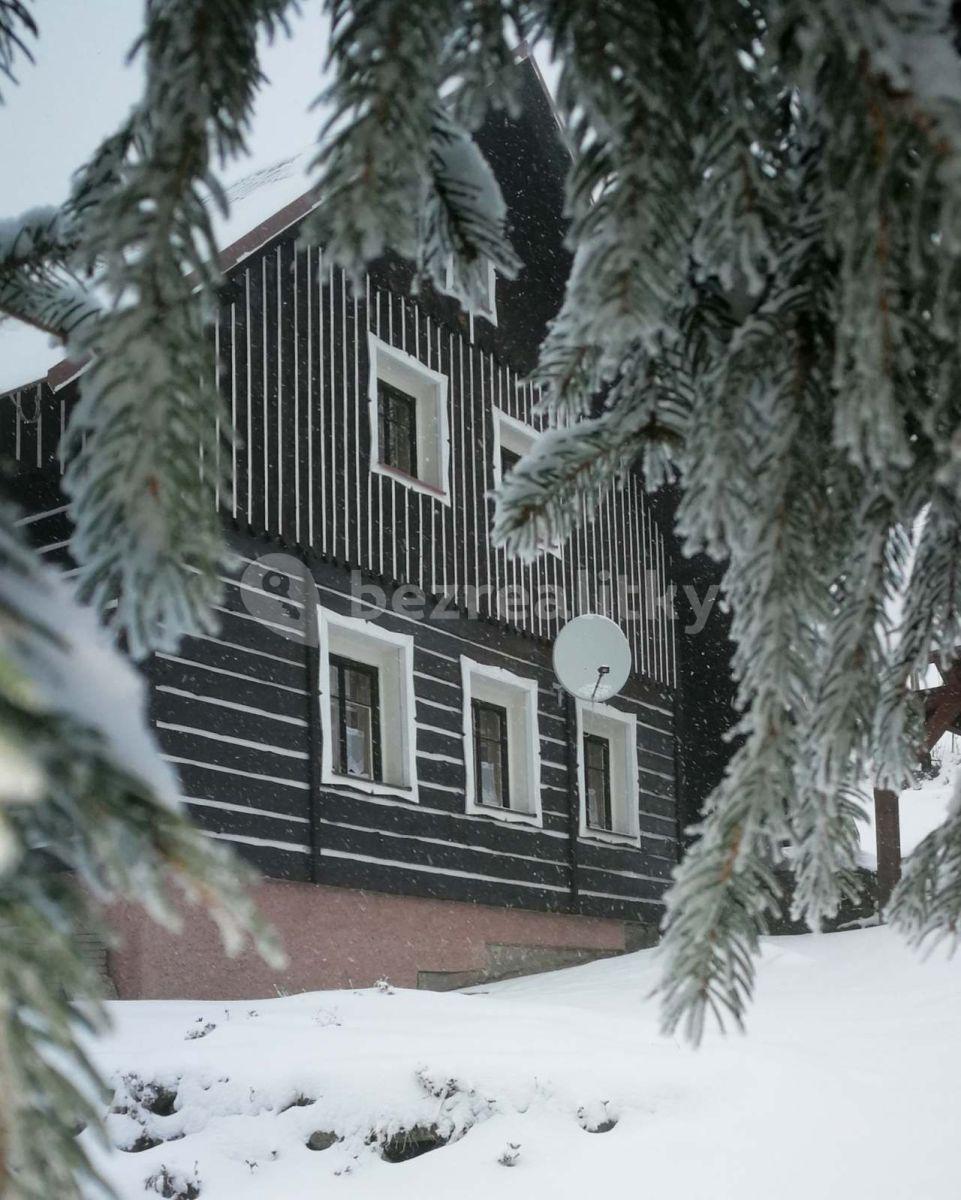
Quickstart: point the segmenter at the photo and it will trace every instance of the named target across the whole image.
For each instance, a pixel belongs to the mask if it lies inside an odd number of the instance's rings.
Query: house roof
[[[317,15],[295,18],[292,36],[261,46],[263,68],[270,84],[261,94],[248,141],[250,152],[225,190],[230,203],[229,216],[214,215],[214,226],[224,269],[231,267],[306,214],[315,202],[310,193],[308,172],[323,114],[304,104],[321,89],[320,69],[327,28]],[[55,391],[77,376],[83,365],[64,358],[63,344],[44,333],[11,318],[0,318],[0,395],[45,380]],[[115,52],[91,61],[91,79],[96,103],[101,104],[104,133],[115,124],[119,113],[137,101],[143,74],[125,68],[122,55],[130,31],[106,24],[100,32]],[[518,47],[518,59],[529,59],[553,107],[550,87],[544,73],[553,81],[556,73],[541,46],[534,54],[524,43]],[[8,113],[22,125],[34,119],[36,109],[34,92],[27,89],[26,104],[8,106]],[[65,127],[62,144],[70,147],[70,162],[76,166],[74,132]],[[68,21],[50,27],[49,36],[62,39],[71,36]],[[57,69],[57,44],[47,64],[41,56],[36,71]],[[67,178],[39,181],[38,185],[66,188]],[[31,143],[30,130],[20,129],[22,155]],[[21,190],[17,200],[37,203],[40,197]],[[100,140],[96,136],[88,148],[82,145],[81,160]],[[49,125],[52,113],[40,113],[39,123]],[[12,101],[18,99],[16,89],[8,89]],[[38,81],[30,79],[35,92]]]

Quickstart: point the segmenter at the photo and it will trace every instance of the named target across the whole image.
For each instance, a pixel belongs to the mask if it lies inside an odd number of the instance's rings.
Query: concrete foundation
[[[107,919],[120,940],[109,956],[109,973],[120,998],[251,999],[318,989],[369,987],[383,977],[398,986],[446,989],[565,966],[623,952],[628,947],[624,922],[617,920],[496,908],[457,902],[415,898],[298,883],[264,881],[255,893],[259,908],[280,934],[289,959],[287,967],[275,972],[250,951],[232,960],[225,956],[214,924],[198,909],[185,909],[182,932],[174,935],[158,927],[136,905],[114,905]]]

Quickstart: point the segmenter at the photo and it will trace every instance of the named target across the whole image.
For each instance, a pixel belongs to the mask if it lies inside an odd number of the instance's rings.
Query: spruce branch
[[[13,70],[16,59],[20,54],[32,63],[33,57],[28,39],[36,38],[38,32],[36,23],[25,0],[0,0],[0,73],[8,78],[11,82],[16,82]]]
[[[249,939],[274,962],[278,949],[244,893],[248,876],[222,848],[194,829],[179,804],[175,778],[159,754],[146,722],[144,681],[113,647],[91,611],[79,607],[62,582],[22,543],[9,510],[0,511],[0,743],[4,748],[0,796],[0,926],[4,931],[0,968],[0,1076],[4,1081],[0,1121],[0,1191],[6,1196],[43,1200],[52,1195],[78,1198],[95,1176],[75,1135],[77,1127],[99,1128],[103,1085],[77,1038],[83,1031],[100,1032],[105,1022],[96,975],[77,950],[82,932],[100,928],[94,904],[122,897],[144,905],[156,918],[174,927],[179,921],[176,894],[210,905],[232,953]],[[34,1136],[37,1118],[44,1122],[45,1138]]]
[[[75,355],[91,359],[65,442],[65,487],[72,499],[76,526],[72,546],[80,566],[79,587],[103,611],[116,599],[112,623],[126,634],[132,654],[139,658],[155,647],[172,647],[184,633],[210,630],[226,551],[214,496],[221,481],[216,476],[220,430],[229,428],[211,371],[207,313],[219,282],[210,203],[225,207],[215,169],[242,151],[261,75],[255,47],[259,31],[282,29],[287,0],[213,0],[151,0],[139,49],[146,58],[146,94],[132,118],[102,147],[80,175],[71,201],[87,257],[101,266],[100,283],[112,301],[99,320],[82,325],[71,343]]]
[[[468,128],[477,124],[491,97],[481,95],[492,68],[499,76],[510,54],[504,35],[504,17],[523,25],[523,7],[494,0],[427,0],[412,7],[400,0],[327,0],[332,27],[328,66],[333,79],[318,101],[329,108],[315,162],[315,189],[324,202],[305,228],[305,238],[322,241],[329,256],[354,276],[388,247],[414,260],[440,290],[448,290],[448,267],[453,275],[452,292],[472,308],[482,308],[487,298],[488,263],[506,277],[515,275],[519,265],[506,237],[504,204],[495,178],[475,147]],[[456,85],[461,99],[447,94]]]

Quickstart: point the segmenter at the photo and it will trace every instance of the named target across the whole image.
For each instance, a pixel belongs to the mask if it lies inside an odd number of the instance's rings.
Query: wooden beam
[[[878,909],[883,910],[901,874],[900,823],[899,818],[899,801],[897,793],[881,789],[874,789],[877,856]]]

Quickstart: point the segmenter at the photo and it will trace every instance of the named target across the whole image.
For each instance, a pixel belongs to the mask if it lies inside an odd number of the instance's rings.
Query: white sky
[[[126,55],[141,28],[142,6],[134,0],[45,0],[35,9],[41,35],[35,46],[35,65],[20,59],[16,87],[3,83],[4,106],[0,110],[0,160],[6,167],[0,187],[0,214],[14,215],[36,204],[57,203],[65,198],[71,174],[95,149],[104,136],[118,126],[140,94],[142,75],[139,60],[126,66]],[[325,24],[318,14],[319,4],[296,20],[293,39],[282,38],[265,52],[263,66],[271,84],[260,92],[251,143],[252,157],[259,163],[278,159],[313,142],[319,129],[320,117],[306,111],[320,89],[320,70],[325,48]],[[250,169],[239,164],[226,172],[229,179]]]
[[[130,66],[124,60],[142,26],[142,5],[136,0],[45,0],[34,9],[41,33],[34,46],[35,64],[19,59],[16,86],[0,81],[0,161],[6,166],[0,186],[0,217],[11,216],[37,204],[59,203],[66,197],[71,174],[121,122],[140,94],[142,76],[139,58]],[[251,140],[251,158],[258,167],[291,155],[312,144],[320,130],[321,115],[307,111],[321,87],[321,67],[326,47],[326,20],[319,14],[320,4],[308,4],[300,18],[293,18],[293,36],[264,47],[262,65],[270,83],[259,94]],[[556,72],[538,47],[537,63],[552,87]],[[251,165],[239,163],[225,171],[228,181],[246,173]]]
[[[13,217],[36,205],[61,203],[67,196],[73,172],[87,160],[105,136],[116,130],[140,95],[143,80],[139,57],[129,66],[126,57],[142,27],[143,6],[138,0],[43,0],[32,9],[41,31],[33,47],[35,63],[18,58],[16,86],[0,78],[0,162],[5,166],[0,182],[0,218]],[[234,204],[230,222],[217,222],[219,243],[226,246],[309,187],[305,172],[312,155],[304,152],[316,142],[323,116],[310,108],[321,88],[321,68],[326,54],[327,22],[314,2],[298,17],[291,15],[292,34],[263,47],[261,64],[268,81],[259,94],[249,142],[251,158],[227,165],[222,178],[227,185],[253,172],[296,157],[267,185]],[[64,355],[61,348],[43,334],[8,320],[0,322],[0,392],[39,378]],[[556,74],[544,53],[537,52],[538,64],[551,86]]]

